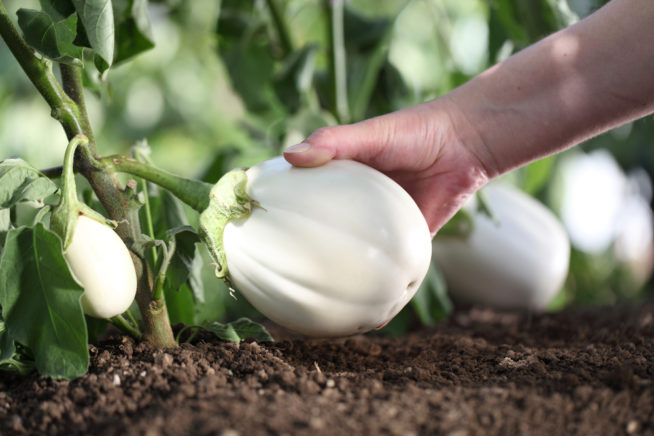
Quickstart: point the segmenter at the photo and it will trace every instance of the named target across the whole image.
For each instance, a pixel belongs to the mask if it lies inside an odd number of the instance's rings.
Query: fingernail
[[[307,151],[311,149],[312,145],[306,142],[302,142],[302,143],[297,144],[290,147],[285,150],[284,149],[284,153],[302,153]]]

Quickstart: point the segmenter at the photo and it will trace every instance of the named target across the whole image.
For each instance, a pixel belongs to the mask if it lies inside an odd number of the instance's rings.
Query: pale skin
[[[437,99],[354,124],[321,128],[300,144],[288,149],[283,155],[291,164],[304,167],[320,166],[332,159],[353,159],[369,165],[389,175],[407,190],[421,209],[433,234],[456,213],[469,196],[493,178],[532,161],[561,151],[609,129],[654,113],[654,0],[614,0],[585,19],[540,41],[492,67],[460,87]]]

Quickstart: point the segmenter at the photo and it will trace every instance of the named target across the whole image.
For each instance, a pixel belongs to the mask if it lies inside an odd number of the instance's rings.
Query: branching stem
[[[205,210],[209,203],[210,193],[213,185],[201,181],[179,177],[171,173],[139,161],[135,159],[118,155],[101,158],[100,162],[107,167],[117,172],[122,172],[143,178],[168,190],[182,201],[190,206],[197,211],[201,212]]]
[[[90,154],[78,153],[75,165],[87,179],[110,217],[119,223],[116,230],[123,240],[128,241],[132,239],[135,231],[140,231],[135,224],[130,222],[128,200],[111,172],[111,168],[98,170],[94,164],[94,157],[97,153],[94,137],[85,108],[80,67],[61,64],[63,88],[52,73],[52,63],[36,54],[25,41],[12,22],[2,1],[0,0],[0,35],[30,80],[52,109],[52,116],[61,123],[69,140],[78,135],[85,135],[89,140],[88,149]],[[132,255],[139,280],[137,298],[144,322],[144,337],[156,347],[164,348],[177,346],[168,319],[164,301],[151,302],[152,292],[151,282],[148,278],[151,274],[146,262],[140,257]]]

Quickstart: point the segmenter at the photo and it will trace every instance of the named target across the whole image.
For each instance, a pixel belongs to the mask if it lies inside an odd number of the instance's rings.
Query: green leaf
[[[89,360],[87,345],[87,330],[80,300],[83,290],[72,277],[62,253],[61,240],[53,233],[44,228],[39,222],[33,229],[24,227],[10,230],[7,235],[4,248],[0,257],[0,303],[2,307],[2,315],[9,333],[14,340],[28,347],[34,354],[37,370],[44,376],[72,379],[87,372]]]
[[[168,270],[165,285],[165,290],[178,291],[183,284],[188,282],[196,300],[202,302],[204,301],[204,288],[201,274],[202,260],[196,244],[199,239],[194,229],[188,225],[188,221],[182,203],[174,196],[167,191],[159,188],[155,185],[148,183],[148,188],[155,238],[168,242],[173,236],[176,240],[176,248]],[[141,213],[146,214],[146,209],[142,208]]]
[[[380,73],[387,60],[390,46],[390,41],[396,17],[400,15],[399,12],[394,18],[370,19],[361,16],[346,8],[344,19],[346,41],[345,46],[347,57],[348,81],[348,93],[353,121],[359,121],[365,118],[373,92],[379,79]]]
[[[508,39],[514,42],[519,47],[523,47],[529,43],[529,39],[526,29],[519,21],[513,0],[492,0],[491,5],[489,19],[489,41],[491,60],[494,60],[496,55],[504,41]]]
[[[469,211],[462,207],[438,232],[437,237],[468,237],[474,226],[474,221],[470,211]]]
[[[200,240],[195,230],[189,226],[181,226],[168,231],[166,237],[168,241],[174,239],[174,245],[175,249],[166,272],[164,286],[164,293],[171,323],[183,323],[189,325],[195,324],[195,301],[204,302],[204,289],[197,263],[202,262],[196,245]],[[189,286],[190,283],[195,287]]]
[[[74,14],[56,21],[46,12],[27,9],[19,9],[17,12],[19,26],[23,33],[26,42],[33,48],[48,58],[56,61],[80,66],[83,65],[83,48],[73,44],[77,34],[77,23],[78,17]]]
[[[444,318],[452,312],[453,306],[447,294],[447,287],[445,281],[440,272],[432,262],[424,281],[411,301],[418,317],[423,325],[432,325]]]
[[[535,161],[526,166],[521,170],[522,176],[522,190],[531,196],[538,194],[540,190],[544,188],[548,181],[552,172],[553,164],[555,160],[554,155],[549,157]]]
[[[34,362],[32,357],[20,351],[24,351],[24,347],[17,347],[13,339],[7,330],[4,321],[0,320],[0,372],[6,372],[15,373],[21,375],[26,375],[34,370]]]
[[[176,244],[175,252],[171,260],[166,277],[166,288],[177,292],[189,279],[195,268],[197,270],[195,263],[200,257],[196,244],[201,242],[197,233],[191,226],[182,226],[171,229],[167,233],[167,239],[175,238]],[[194,277],[194,283],[202,288],[192,290],[194,295],[200,302],[204,302],[204,290],[202,286],[202,280],[198,277]]]
[[[72,0],[78,15],[86,33],[86,36],[91,47],[99,57],[100,61],[96,58],[96,65],[102,73],[113,64],[115,45],[115,35],[113,9],[111,0]]]
[[[203,172],[199,178],[199,179],[208,183],[215,183],[223,175],[236,166],[232,163],[237,155],[238,156],[239,152],[238,148],[229,146],[219,148],[214,154],[212,162],[208,166]]]
[[[267,30],[267,23],[261,13],[256,8],[255,2],[251,0],[223,0],[217,25],[218,47],[218,52],[226,67],[233,88],[239,95],[248,109],[253,112],[264,113],[274,110],[278,103],[272,85],[275,75],[276,64],[275,51],[271,43]]]
[[[0,163],[0,209],[9,208],[22,200],[41,200],[53,194],[58,189],[57,185],[34,168],[21,159],[8,159]]]
[[[186,325],[192,325],[196,323],[195,318],[195,310],[194,297],[192,292],[188,285],[184,284],[175,291],[168,287],[164,288],[164,294],[169,318],[172,325],[182,323]]]
[[[87,326],[88,342],[90,343],[94,343],[98,341],[98,337],[104,333],[107,329],[109,323],[106,319],[102,319],[88,316],[85,317]]]
[[[144,257],[147,255],[147,251],[154,247],[159,247],[165,244],[162,240],[153,239],[146,235],[141,233],[138,237],[132,244],[130,248],[137,254],[142,257]]]
[[[238,343],[246,339],[251,338],[259,342],[274,342],[274,338],[270,334],[262,325],[254,322],[247,318],[242,318],[230,323],[224,324],[216,322],[201,326],[204,329],[212,333],[222,340]]]
[[[0,319],[0,367],[5,362],[12,358],[16,350],[15,344],[8,332],[4,321]]]
[[[114,63],[122,62],[154,47],[154,39],[152,34],[151,25],[147,12],[147,0],[113,0],[113,11],[115,24],[116,38],[116,50]]]
[[[7,208],[4,208],[0,209],[0,234],[1,234],[8,231],[11,227],[10,210]],[[0,239],[0,247],[2,247],[2,239]]]
[[[299,110],[303,98],[310,89],[313,82],[313,77],[315,66],[315,62],[318,46],[311,44],[291,54],[282,67],[281,71],[277,73],[274,79],[274,88],[277,96],[280,100],[291,112],[295,112]]]
[[[58,21],[64,19],[68,17],[76,11],[73,4],[72,5],[72,0],[39,0],[40,5],[43,11],[49,15],[54,21]]]
[[[513,41],[519,49],[542,38],[547,35],[576,21],[577,17],[570,9],[566,0],[549,0],[542,2],[526,2],[519,0],[494,0],[491,4],[489,28],[490,32],[490,60],[493,62],[501,44],[507,39]]]
[[[557,27],[562,28],[569,26],[579,21],[579,16],[571,9],[569,4],[567,0],[547,0],[548,5],[552,11]]]

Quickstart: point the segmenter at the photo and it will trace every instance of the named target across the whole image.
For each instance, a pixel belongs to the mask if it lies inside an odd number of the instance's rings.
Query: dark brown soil
[[[255,343],[229,344],[206,337],[176,350],[156,351],[127,338],[115,337],[91,349],[92,362],[89,374],[74,381],[54,381],[34,376],[0,379],[0,434],[143,434],[150,435],[213,434],[226,436],[272,434],[307,435],[396,434],[400,435],[545,434],[654,434],[654,303],[636,307],[566,311],[558,314],[533,317],[474,309],[456,314],[440,327],[397,338],[370,335],[338,340],[288,339],[264,346]]]

